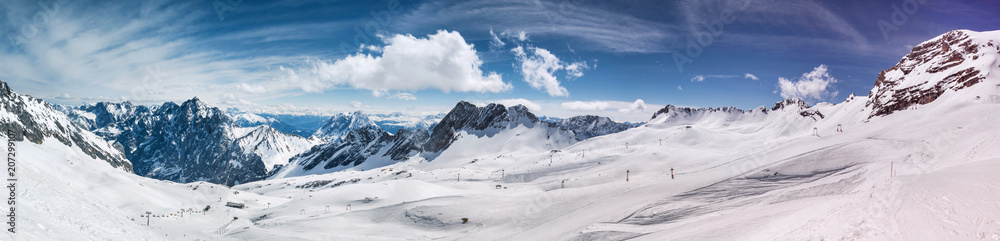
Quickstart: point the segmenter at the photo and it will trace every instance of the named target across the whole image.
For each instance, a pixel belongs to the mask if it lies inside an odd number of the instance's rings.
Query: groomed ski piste
[[[135,176],[49,138],[41,144],[17,141],[17,234],[3,232],[2,240],[780,240],[1000,240],[1000,131],[1000,67],[994,54],[965,64],[988,63],[975,68],[986,71],[983,81],[959,90],[947,89],[936,100],[883,116],[872,116],[867,96],[853,96],[838,104],[823,103],[807,108],[786,101],[783,108],[760,108],[747,112],[722,109],[662,113],[638,128],[576,142],[558,142],[547,137],[544,129],[517,127],[490,134],[460,132],[459,138],[441,153],[424,153],[401,162],[370,160],[362,165],[330,173],[265,180],[229,187],[201,182],[181,184]],[[911,82],[936,81],[937,76],[912,77]],[[227,202],[244,203],[246,208],[226,207]],[[823,117],[804,115],[803,111],[818,111]]]

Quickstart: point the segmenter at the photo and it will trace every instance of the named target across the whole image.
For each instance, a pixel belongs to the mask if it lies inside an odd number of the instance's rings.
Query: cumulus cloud
[[[361,102],[357,101],[351,101],[350,103],[352,107],[357,108],[368,107],[364,105]]]
[[[747,73],[743,76],[747,79],[758,80],[760,79],[756,76],[750,73]]]
[[[569,92],[561,85],[559,80],[556,76],[557,71],[565,71],[567,78],[572,79],[584,76],[582,70],[588,68],[587,62],[564,63],[556,56],[546,49],[530,46],[527,47],[519,46],[511,50],[515,55],[517,61],[520,65],[519,72],[523,75],[524,79],[532,88],[541,90],[543,89],[551,96],[569,96]]]
[[[683,90],[682,86],[678,85],[677,88],[679,91],[683,91]]]
[[[461,92],[500,92],[510,90],[512,85],[503,81],[500,74],[493,72],[485,73],[481,68],[483,63],[472,44],[467,43],[459,32],[441,30],[424,38],[418,38],[408,34],[383,37],[386,46],[382,46],[380,55],[359,53],[334,61],[311,61],[303,68],[280,68],[283,74],[279,81],[285,83],[290,83],[307,92],[318,92],[338,86],[344,85],[359,89],[373,90],[373,95],[380,96],[387,90],[411,90],[436,89],[447,93],[452,91]]]
[[[785,78],[779,78],[778,85],[781,97],[786,99],[797,98],[805,100],[811,100],[820,101],[827,98],[835,97],[839,92],[832,89],[832,84],[839,82],[829,74],[828,69],[826,65],[820,65],[808,73],[804,74],[796,80],[792,80]]]
[[[598,111],[607,109],[610,103],[603,101],[591,101],[587,102],[579,101],[574,101],[572,102],[565,102],[560,105],[565,109],[575,111]]]
[[[691,80],[691,82],[701,82],[705,80],[705,76],[701,75],[698,75],[694,77]]]
[[[641,112],[646,110],[647,106],[642,99],[637,99],[636,101],[631,104],[628,108],[619,109],[619,112],[628,113]]]
[[[417,100],[417,97],[414,95],[410,93],[398,93],[388,97],[388,99],[411,100]]]
[[[507,107],[510,107],[518,105],[523,105],[527,108],[532,111],[541,111],[542,107],[541,105],[523,98],[518,98],[514,99],[509,99],[495,100],[491,102],[501,104]]]

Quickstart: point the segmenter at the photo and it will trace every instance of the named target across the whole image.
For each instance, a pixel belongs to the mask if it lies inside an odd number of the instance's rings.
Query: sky
[[[214,106],[268,113],[303,113],[326,114],[360,109],[375,112],[434,113],[449,111],[457,102],[523,104],[538,115],[565,117],[587,114],[607,116],[618,121],[645,121],[663,105],[754,108],[789,98],[802,98],[809,103],[840,102],[852,93],[867,96],[879,72],[893,66],[917,44],[954,29],[989,31],[1000,29],[1000,3],[995,0],[941,1],[937,0],[839,1],[697,0],[688,1],[514,0],[435,1],[399,0],[345,1],[263,1],[235,0],[159,1],[15,0],[0,2],[0,78],[20,93],[67,105],[106,101],[156,105],[167,101],[180,102],[196,97]]]

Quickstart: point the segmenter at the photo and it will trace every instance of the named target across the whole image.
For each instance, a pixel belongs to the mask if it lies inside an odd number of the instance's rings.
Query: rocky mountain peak
[[[880,73],[873,88],[869,94],[871,97],[865,105],[872,110],[869,117],[882,116],[917,105],[927,104],[937,99],[948,91],[957,91],[974,85],[983,81],[1000,56],[1000,31],[986,32],[978,32],[966,30],[954,30],[917,45],[894,66]]]
[[[777,102],[774,105],[771,109],[771,111],[774,111],[787,108],[796,108],[796,110],[801,110],[810,108],[810,107],[806,102],[802,100],[797,98],[792,98],[794,99],[788,99]]]

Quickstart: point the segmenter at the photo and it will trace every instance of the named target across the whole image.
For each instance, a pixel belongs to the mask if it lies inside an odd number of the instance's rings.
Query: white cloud
[[[521,98],[514,99],[509,99],[495,100],[491,102],[501,104],[507,107],[510,107],[518,105],[523,105],[530,110],[534,112],[540,111],[542,110],[542,106],[534,102]]]
[[[223,93],[219,98],[220,104],[227,106],[234,107],[238,107],[255,106],[256,104],[238,97],[232,93]]]
[[[824,65],[820,65],[810,72],[802,75],[799,79],[794,81],[784,78],[779,78],[778,86],[780,90],[781,97],[786,99],[797,98],[805,100],[811,100],[820,101],[829,98],[835,97],[838,93],[837,91],[832,89],[832,84],[839,82],[828,73],[828,68]]]
[[[492,48],[500,48],[506,45],[506,43],[502,41],[498,35],[494,32],[492,28],[490,28],[491,41],[490,43]]]
[[[697,75],[691,79],[691,82],[703,82],[704,80],[712,78],[713,79],[735,78],[738,78],[742,76],[734,75]],[[745,75],[743,76],[748,78],[750,78]]]
[[[747,73],[743,76],[747,79],[758,80],[760,79],[756,76],[750,73]]]
[[[367,106],[362,104],[361,102],[357,101],[351,101],[350,104],[352,107],[357,108],[367,107]]]
[[[494,72],[484,73],[481,67],[483,63],[476,51],[458,32],[441,30],[424,38],[417,38],[411,35],[396,35],[384,38],[385,43],[380,56],[358,53],[333,62],[327,61],[312,61],[307,67],[296,69],[282,68],[283,76],[277,80],[278,84],[290,83],[307,92],[318,92],[338,86],[345,85],[359,89],[370,89],[376,95],[383,90],[411,90],[436,89],[445,92],[500,92],[512,89],[510,84],[502,81],[501,75]]]
[[[647,109],[647,105],[645,103],[642,99],[637,99],[636,101],[631,104],[628,108],[625,108],[619,109],[619,112],[628,113],[632,113],[645,111]]]
[[[679,91],[683,91],[683,90],[682,86],[678,85],[677,88]]]
[[[569,92],[560,84],[559,80],[556,76],[556,72],[562,70],[566,71],[567,78],[578,78],[583,76],[582,69],[589,68],[586,62],[563,63],[559,58],[547,50],[541,48],[530,46],[527,47],[519,46],[511,50],[515,55],[517,61],[520,65],[519,71],[523,76],[525,81],[534,89],[543,89],[551,96],[560,96],[564,97],[569,96]]]
[[[665,43],[682,42],[683,38],[668,38],[679,29],[657,21],[645,20],[623,12],[590,4],[560,1],[489,0],[491,1],[453,1],[426,3],[399,17],[404,20],[397,23],[399,28],[408,31],[419,31],[430,26],[449,26],[459,29],[479,27],[484,23],[493,23],[504,26],[515,26],[517,31],[503,31],[522,42],[537,36],[572,39],[577,50],[586,49],[596,49],[617,52],[666,52]]]
[[[244,83],[240,83],[236,85],[236,88],[250,94],[263,94],[267,93],[267,88],[261,85],[250,84]]]
[[[575,101],[571,102],[565,102],[560,105],[565,109],[575,111],[598,111],[607,109],[610,104],[604,101],[591,101],[587,102],[579,101]]]
[[[417,97],[414,95],[410,93],[398,93],[394,95],[388,97],[388,99],[411,100],[417,100]]]

